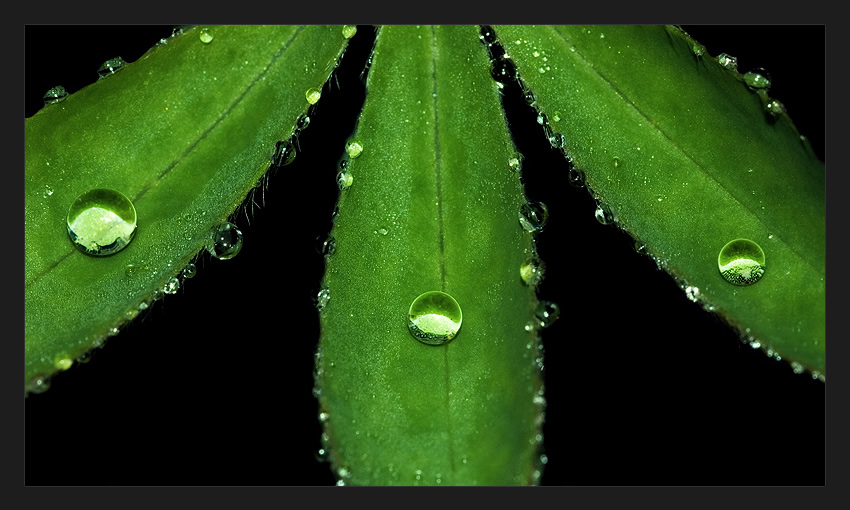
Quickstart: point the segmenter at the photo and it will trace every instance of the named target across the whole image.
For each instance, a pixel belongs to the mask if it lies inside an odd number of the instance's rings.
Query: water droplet
[[[543,278],[545,270],[545,265],[543,261],[536,256],[532,256],[524,261],[520,268],[520,275],[524,284],[531,286],[538,285]]]
[[[83,364],[87,363],[91,360],[92,356],[92,351],[87,351],[80,355],[76,358],[76,362],[79,363]]]
[[[54,363],[54,367],[58,370],[63,371],[69,369],[73,365],[73,361],[71,357],[67,355],[60,355],[55,358]]]
[[[118,335],[120,331],[118,327],[112,327],[107,330],[107,336],[113,337]]]
[[[555,303],[548,301],[539,301],[535,310],[535,316],[541,328],[546,328],[552,325],[556,321],[559,316],[560,312],[559,306]]]
[[[726,69],[732,71],[737,71],[737,58],[729,55],[725,53],[721,53],[717,58],[719,64]]]
[[[556,111],[557,112],[554,112],[552,119],[553,122],[558,122],[561,120],[561,116],[560,112]]]
[[[791,366],[794,374],[802,374],[805,370],[802,364],[801,364],[797,362],[791,362]]]
[[[357,29],[356,25],[344,25],[342,28],[342,34],[344,38],[349,39],[355,35],[357,31]]]
[[[290,140],[277,141],[272,159],[272,163],[278,167],[282,167],[291,164],[294,160],[296,156],[296,149]]]
[[[529,89],[524,92],[524,97],[527,104],[532,106],[537,103],[537,98],[535,94],[532,90]]]
[[[534,329],[534,325],[533,322],[530,321],[525,324],[524,329],[526,332],[530,332]]]
[[[323,288],[317,293],[316,303],[316,307],[318,311],[322,311],[327,305],[330,299],[330,292],[328,288]]]
[[[726,244],[721,250],[718,257],[718,267],[724,279],[733,284],[743,286],[754,284],[761,279],[765,271],[765,254],[759,245],[749,239],[736,239]]]
[[[175,277],[170,277],[166,282],[162,290],[164,293],[172,295],[178,291],[180,285],[179,280]]]
[[[388,229],[384,228],[380,228],[375,232],[381,235],[386,236],[388,233]]]
[[[194,263],[188,263],[181,272],[182,279],[187,279],[192,278],[196,275],[197,271],[196,267]]]
[[[493,61],[491,72],[493,78],[499,82],[506,83],[514,79],[516,75],[516,68],[511,59],[501,58]]]
[[[552,147],[557,149],[562,148],[565,144],[565,138],[563,134],[555,132],[557,133],[552,133],[549,137],[549,142]]]
[[[773,239],[774,237],[774,235],[773,234],[769,234],[768,237],[768,239]]]
[[[351,159],[357,158],[363,151],[363,145],[359,140],[353,139],[347,142],[346,147],[346,151],[348,155]]]
[[[621,161],[619,157],[614,157],[613,160],[613,166],[616,168],[620,166],[621,165]]]
[[[433,345],[443,345],[449,342],[457,335],[462,323],[462,311],[456,300],[448,294],[440,291],[429,291],[418,296],[411,304],[408,315],[408,327],[412,336],[424,344]]]
[[[90,255],[105,256],[116,253],[126,247],[133,239],[137,226],[136,211],[131,201],[121,193],[112,189],[98,188],[83,193],[70,206],[67,217],[67,229],[72,242],[82,251]]]
[[[336,243],[335,238],[329,234],[327,235],[317,237],[316,242],[316,250],[319,254],[328,256],[332,255],[335,251],[336,247]]]
[[[613,214],[610,210],[605,204],[599,203],[595,211],[595,216],[598,222],[604,225],[608,225],[614,223],[614,218]]]
[[[301,114],[296,121],[296,127],[298,130],[302,130],[306,129],[309,125],[311,120],[307,114]]]
[[[57,86],[48,90],[43,97],[44,103],[45,105],[54,104],[62,101],[69,95],[63,86]]]
[[[343,171],[337,174],[337,184],[340,190],[346,190],[352,185],[353,181],[353,177],[351,173]]]
[[[700,291],[698,287],[692,286],[688,286],[684,289],[687,298],[693,302],[697,302],[699,298]]]
[[[575,167],[570,167],[568,174],[568,180],[571,185],[575,187],[583,187],[585,183],[585,176],[582,170]]]
[[[43,375],[37,375],[32,378],[27,385],[26,390],[28,392],[37,394],[42,393],[48,390],[50,386],[50,377]]]
[[[45,199],[46,198],[53,195],[54,191],[49,185],[45,185],[45,188],[42,195]]]
[[[743,78],[745,83],[752,89],[768,89],[771,83],[769,76],[765,71],[760,69],[748,72],[744,74]]]
[[[214,37],[211,29],[207,28],[202,28],[199,33],[199,38],[202,43],[207,44],[211,43]]]
[[[520,224],[525,231],[532,232],[540,232],[548,220],[548,208],[543,202],[527,202],[521,206],[518,217]]]
[[[520,171],[522,167],[522,162],[521,157],[513,157],[509,159],[508,164],[509,168],[514,171]]]
[[[765,106],[766,111],[775,119],[781,116],[786,111],[784,105],[780,101],[773,99],[768,102]]]
[[[152,294],[151,299],[154,301],[156,301],[163,298],[164,296],[164,292],[160,289],[155,289]]]
[[[242,248],[243,238],[241,231],[233,224],[229,222],[225,222],[212,230],[208,239],[206,248],[209,253],[219,260],[227,260],[236,256]]]
[[[103,78],[112,74],[113,74],[123,68],[126,63],[120,56],[115,58],[107,60],[100,67],[97,72],[98,72],[99,78]]]
[[[321,91],[316,88],[311,88],[306,91],[305,95],[309,104],[316,104],[319,100],[321,96]]]
[[[496,34],[490,26],[482,26],[480,35],[479,36],[485,43],[490,44],[494,43],[496,40]]]

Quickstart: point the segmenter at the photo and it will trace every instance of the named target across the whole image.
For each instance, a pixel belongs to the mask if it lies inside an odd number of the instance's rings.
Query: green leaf
[[[772,100],[765,90],[751,91],[740,74],[725,68],[699,44],[676,28],[656,26],[566,26],[552,27],[506,26],[494,28],[509,52],[525,85],[536,93],[537,108],[548,116],[552,131],[565,135],[565,150],[576,167],[583,170],[593,195],[611,210],[619,226],[643,243],[656,262],[672,274],[691,298],[726,318],[757,346],[804,369],[825,377],[825,243],[824,168],[786,114],[772,115],[765,108]],[[731,285],[718,270],[718,254],[727,242],[740,238],[752,239],[764,249],[767,270],[760,282],[747,286]]]
[[[363,154],[346,161],[347,186],[342,192],[333,233],[337,247],[328,259],[323,291],[319,298],[322,333],[317,361],[317,384],[331,462],[343,483],[359,485],[493,485],[534,483],[539,475],[538,452],[542,405],[536,328],[527,329],[537,302],[533,286],[524,286],[519,268],[534,250],[530,234],[522,229],[517,215],[525,199],[517,171],[508,164],[515,154],[506,129],[496,84],[488,74],[488,55],[478,39],[478,27],[387,26],[380,29],[369,73],[366,100],[354,138],[363,144]],[[462,327],[450,343],[434,346],[419,342],[408,329],[408,312],[416,296],[429,291],[444,291],[456,299],[462,311]]]
[[[204,248],[212,228],[229,218],[266,172],[276,141],[291,137],[296,117],[309,107],[305,94],[309,88],[322,88],[347,42],[338,27],[312,26],[231,26],[210,28],[213,41],[203,42],[198,29],[191,29],[148,52],[135,62],[25,120],[25,388],[38,391],[53,373],[64,368],[131,319]],[[138,216],[138,234],[124,250],[107,257],[94,257],[77,250],[69,239],[66,223],[69,205],[80,195],[93,188],[114,188],[133,200]]]

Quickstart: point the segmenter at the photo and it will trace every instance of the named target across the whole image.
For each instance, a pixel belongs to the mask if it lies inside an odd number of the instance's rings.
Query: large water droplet
[[[121,193],[112,189],[98,188],[83,193],[71,204],[67,217],[67,227],[70,238],[79,249],[88,254],[98,256],[106,256],[116,253],[126,247],[134,237],[137,226],[136,211],[131,201]]]
[[[449,342],[457,335],[462,323],[462,311],[456,300],[449,294],[438,291],[429,291],[418,296],[411,304],[408,315],[408,327],[412,336],[422,343],[430,345],[443,345]]]
[[[319,100],[321,96],[321,91],[316,88],[311,88],[306,91],[305,95],[309,104],[316,104]]]
[[[726,69],[732,71],[737,71],[737,58],[732,56],[725,53],[720,53],[717,58],[719,64]]]
[[[516,171],[521,171],[522,165],[522,160],[520,155],[518,155],[518,156],[510,158],[508,162],[508,165],[511,170]]]
[[[311,121],[310,117],[306,114],[301,114],[296,121],[296,128],[300,131],[302,131],[308,127]]]
[[[211,29],[204,27],[199,32],[199,38],[202,43],[207,44],[211,43],[213,41],[214,37]]]
[[[511,59],[501,58],[493,61],[491,72],[493,78],[498,82],[507,83],[514,79],[516,75],[516,68]]]
[[[583,187],[585,183],[585,176],[582,170],[572,166],[568,172],[568,180],[571,185],[575,187]]]
[[[345,190],[349,188],[353,183],[353,177],[350,172],[342,171],[337,174],[337,184],[340,190]]]
[[[170,277],[166,282],[162,289],[165,294],[169,294],[171,295],[175,294],[178,290],[180,285],[179,280],[175,277]]]
[[[595,217],[600,224],[607,225],[614,223],[614,218],[613,214],[607,206],[601,203],[597,205],[595,213]]]
[[[120,56],[115,58],[105,61],[98,70],[98,74],[100,78],[102,78],[113,74],[123,68],[127,64]]]
[[[342,28],[342,35],[347,39],[349,39],[355,35],[357,31],[357,29],[356,25],[344,25]]]
[[[197,271],[196,267],[194,263],[188,263],[181,272],[182,279],[188,279],[193,277],[196,275]]]
[[[765,271],[765,254],[759,245],[749,239],[737,239],[727,243],[721,250],[718,257],[718,267],[724,279],[733,284],[743,286],[754,284],[761,279]]]
[[[545,270],[545,265],[542,260],[535,256],[534,256],[527,259],[520,267],[520,275],[524,284],[531,286],[538,285],[543,278]]]
[[[521,225],[523,229],[529,232],[539,232],[544,226],[548,219],[548,208],[543,202],[526,202],[521,206],[518,217]]]
[[[233,223],[226,222],[213,229],[208,239],[206,248],[208,252],[216,258],[222,260],[227,260],[236,256],[242,248],[243,238],[241,231]]]
[[[346,151],[350,159],[356,158],[362,154],[363,148],[362,144],[359,140],[354,139],[347,141],[346,147]]]
[[[752,89],[768,89],[771,83],[769,76],[764,70],[760,69],[751,71],[744,74],[743,78],[746,84]]]
[[[491,26],[485,25],[481,27],[481,32],[479,36],[482,41],[487,44],[493,44],[496,40],[496,35]]]
[[[73,364],[73,360],[70,356],[66,355],[60,355],[55,358],[54,363],[54,367],[58,370],[64,371],[69,369]]]
[[[557,304],[549,301],[539,301],[535,310],[535,316],[541,329],[551,326],[557,319],[560,313],[560,309]]]
[[[316,250],[319,254],[328,256],[332,255],[335,251],[336,247],[336,243],[335,239],[332,235],[328,234],[329,235],[319,236],[316,240]]]
[[[68,94],[65,88],[61,86],[57,86],[48,90],[43,97],[44,103],[45,105],[54,104],[60,102],[66,98]]]
[[[275,166],[280,167],[288,165],[292,163],[296,156],[296,149],[290,140],[277,141],[274,153],[272,157],[272,162]]]

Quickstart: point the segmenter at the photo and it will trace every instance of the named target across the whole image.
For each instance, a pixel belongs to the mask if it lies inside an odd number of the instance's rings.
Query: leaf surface
[[[387,26],[380,29],[369,72],[366,101],[354,136],[364,146],[361,156],[345,161],[352,183],[342,192],[334,228],[335,251],[328,259],[323,285],[330,299],[320,301],[321,340],[317,363],[317,388],[330,458],[342,483],[358,485],[480,485],[525,484],[537,482],[542,403],[537,330],[525,330],[537,302],[533,288],[522,285],[519,268],[533,250],[532,238],[519,224],[518,212],[525,199],[518,173],[508,163],[515,155],[500,106],[496,83],[490,78],[488,58],[475,27]],[[441,346],[426,345],[413,338],[407,327],[409,306],[420,293],[442,290],[455,298],[463,311],[462,324],[456,338]]]
[[[495,30],[514,62],[524,84],[535,92],[538,110],[547,115],[552,132],[565,135],[564,151],[585,174],[588,187],[599,201],[608,206],[620,227],[632,234],[692,297],[739,328],[745,339],[813,374],[825,376],[825,252],[824,164],[818,160],[785,113],[773,117],[765,107],[772,100],[765,90],[751,91],[740,73],[723,67],[695,41],[674,27],[649,26],[497,26]],[[736,286],[725,281],[718,268],[718,254],[727,242],[740,238],[752,239],[764,249],[767,267],[763,278],[751,286]]]
[[[25,119],[25,388],[38,391],[49,376],[102,341],[135,316],[204,246],[213,227],[228,219],[266,172],[276,141],[290,138],[297,116],[307,110],[306,90],[321,89],[346,45],[339,27],[324,26],[210,26],[213,42],[203,43],[196,27],[147,52],[141,59]],[[133,200],[138,216],[138,230],[129,246],[114,255],[93,258],[74,247],[65,226],[69,206],[80,194],[94,188],[114,188]]]

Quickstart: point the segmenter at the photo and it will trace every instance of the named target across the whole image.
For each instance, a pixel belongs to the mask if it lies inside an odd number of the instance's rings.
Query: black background
[[[202,256],[197,275],[93,353],[91,360],[54,377],[50,391],[26,398],[26,485],[332,485],[335,481],[328,465],[317,460],[321,432],[312,391],[313,354],[320,334],[313,300],[324,270],[324,260],[314,249],[315,239],[328,231],[336,198],[335,167],[365,96],[358,76],[371,46],[371,29],[361,26],[338,73],[339,87],[325,88],[294,164],[271,176],[264,206],[236,221],[246,238],[240,255],[229,261]],[[630,237],[593,219],[594,204],[585,190],[565,184],[566,165],[548,145],[520,98],[505,98],[517,146],[525,153],[524,172],[528,197],[548,204],[551,218],[537,245],[549,271],[539,293],[561,305],[561,319],[545,332],[547,409],[544,437],[548,462],[541,482],[546,485],[824,485],[825,385],[739,342],[737,334],[685,298],[672,279],[634,251]],[[800,132],[810,138],[817,153],[824,158],[824,26],[685,26],[714,55],[723,52],[736,56],[742,71],[764,66],[773,76],[771,95],[784,103]],[[26,31],[26,117],[40,109],[44,92],[58,84],[73,92],[97,79],[96,69],[106,60],[119,55],[131,63],[172,30],[172,26],[27,26]],[[589,275],[570,262],[590,250],[604,270]]]

